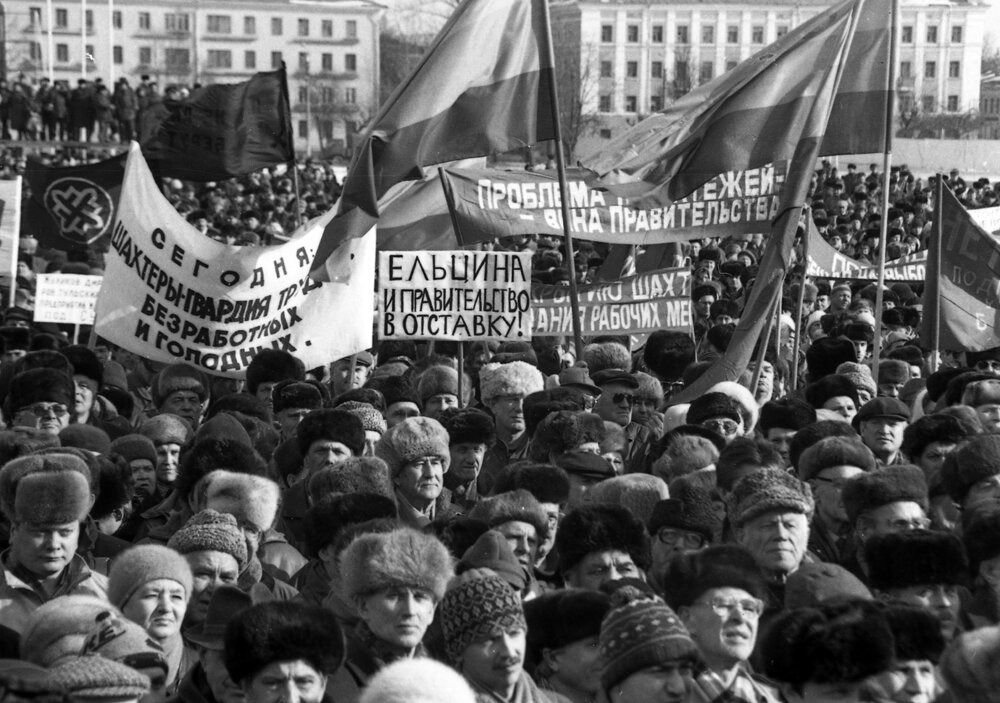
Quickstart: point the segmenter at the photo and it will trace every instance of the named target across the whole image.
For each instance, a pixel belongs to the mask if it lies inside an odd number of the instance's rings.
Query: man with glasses
[[[966,352],[966,362],[968,367],[977,371],[992,374],[996,376],[1000,376],[1000,347],[996,347],[979,352]]]
[[[962,541],[953,534],[926,530],[911,530],[874,536],[866,547],[869,558],[869,585],[876,599],[895,605],[912,605],[928,610],[936,616],[941,626],[941,633],[948,642],[959,632],[960,588],[965,585],[968,572],[968,561]]]
[[[842,489],[842,497],[847,519],[853,527],[853,536],[856,552],[852,560],[844,562],[845,566],[860,576],[869,572],[871,567],[867,543],[875,536],[928,528],[930,522],[926,515],[928,505],[927,486],[923,471],[918,467],[911,465],[894,465],[858,475],[846,481]]]
[[[61,430],[70,424],[71,414],[75,399],[75,388],[72,378],[60,371],[50,368],[38,368],[19,373],[12,379],[7,401],[10,423],[16,427],[26,427],[40,430],[52,436],[57,436]]]
[[[631,420],[639,383],[635,376],[620,369],[606,369],[593,374],[593,381],[601,388],[601,394],[594,405],[594,412],[607,422],[615,423],[625,429],[626,443],[623,456],[627,473],[644,471],[644,459],[652,438],[652,431],[647,427]]]
[[[742,436],[745,432],[740,405],[735,399],[725,393],[717,392],[710,392],[694,400],[689,407],[687,414],[687,423],[700,426],[715,432],[724,439],[727,444],[737,437]]]
[[[777,689],[751,673],[747,664],[756,644],[760,619],[764,611],[767,589],[751,555],[739,547],[717,546],[673,560],[666,579],[665,598],[675,610],[701,652],[704,668],[695,678],[690,701],[694,703],[713,703],[720,700],[741,700],[756,703],[778,703],[781,699]]]
[[[810,529],[809,550],[825,562],[843,564],[848,556],[849,538],[853,524],[847,514],[842,496],[843,487],[847,481],[868,472],[872,472],[876,469],[875,455],[856,438],[842,437],[828,437],[806,449],[799,458],[798,467],[799,478],[810,485],[816,504],[816,511]]]
[[[544,380],[540,370],[524,361],[513,361],[503,364],[489,364],[480,371],[480,398],[493,417],[496,433],[496,439],[486,452],[477,482],[477,488],[480,495],[490,495],[495,481],[504,468],[512,462],[527,456],[529,437],[525,420],[524,399],[527,395],[543,390]]]
[[[586,362],[579,361],[573,366],[562,370],[559,375],[559,386],[573,388],[582,392],[585,410],[592,410],[598,398],[601,394],[601,389],[595,385],[591,379]]]
[[[707,488],[684,481],[674,484],[673,497],[657,502],[647,525],[651,540],[651,564],[647,578],[657,591],[661,592],[668,565],[676,555],[698,552],[709,546],[716,530],[721,524],[714,510],[711,493]]]

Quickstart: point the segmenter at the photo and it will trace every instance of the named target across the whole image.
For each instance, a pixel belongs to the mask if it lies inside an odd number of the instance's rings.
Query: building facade
[[[831,7],[830,0],[766,0],[760,4],[724,0],[554,0],[553,21],[557,37],[569,38],[555,49],[580,57],[580,95],[585,112],[599,116],[597,127],[581,139],[581,154],[643,116],[661,110],[692,88],[722,74],[795,27]],[[986,4],[981,0],[959,1],[901,0],[897,65],[898,109],[962,112],[979,107],[980,72]]]
[[[45,77],[74,84],[78,78],[101,78],[109,86],[123,76],[134,86],[146,74],[162,88],[172,84],[187,86],[246,81],[255,73],[286,66],[297,150],[306,153],[347,153],[356,128],[376,111],[379,91],[379,25],[383,7],[369,0],[115,0],[6,0],[3,5],[5,75],[11,80],[22,74],[29,83]]]
[[[983,121],[983,125],[980,129],[979,134],[980,139],[1000,139],[1000,76],[993,74],[989,74],[982,77],[980,92],[980,104],[979,111]]]

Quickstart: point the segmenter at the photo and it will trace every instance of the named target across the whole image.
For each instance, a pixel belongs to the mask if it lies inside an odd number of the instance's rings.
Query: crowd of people
[[[720,382],[689,402],[675,401],[728,350],[767,237],[705,238],[685,250],[693,272],[693,332],[655,331],[638,343],[627,335],[588,338],[579,358],[565,338],[521,342],[382,341],[371,349],[311,370],[286,351],[262,350],[239,379],[215,377],[186,363],[157,364],[97,337],[92,344],[70,344],[64,328],[32,322],[30,287],[36,271],[95,272],[100,251],[55,252],[23,233],[17,297],[2,315],[0,474],[0,698],[203,703],[400,703],[407,701],[502,703],[983,703],[998,699],[1000,643],[1000,348],[933,357],[920,329],[922,285],[894,283],[881,293],[868,281],[813,280],[799,261],[788,276],[779,324],[739,381]],[[888,218],[887,260],[923,249],[935,204],[932,187],[902,167],[885,176],[826,164],[818,171],[809,214],[827,242],[858,259],[875,262],[882,217]],[[205,235],[244,245],[268,244],[334,203],[339,187],[328,165],[309,163],[301,199],[277,170],[218,184],[163,183],[165,194]],[[536,236],[499,240],[495,247],[532,249],[536,281],[564,282],[571,264],[584,281],[597,275],[607,249],[582,242],[570,257],[558,239]],[[946,184],[969,207],[994,205],[997,191],[985,178],[969,186],[955,171]],[[881,358],[871,359],[877,315],[882,325]],[[54,166],[79,158],[67,150],[51,157]],[[891,210],[880,213],[883,186],[890,188]]]

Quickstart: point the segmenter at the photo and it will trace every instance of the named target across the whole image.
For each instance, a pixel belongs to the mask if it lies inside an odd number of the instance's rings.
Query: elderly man
[[[375,357],[371,352],[361,351],[355,355],[344,357],[332,363],[330,367],[330,375],[331,393],[334,398],[350,390],[363,387],[370,376],[375,363]],[[352,369],[352,359],[354,364]]]
[[[10,547],[2,556],[0,567],[0,623],[18,633],[30,614],[41,605],[57,597],[67,595],[89,595],[104,599],[107,593],[107,579],[89,569],[83,559],[76,554],[80,533],[80,524],[86,517],[92,501],[89,469],[82,459],[69,455],[28,456],[8,462],[0,472],[0,507],[11,524]]]
[[[477,480],[482,467],[486,452],[495,440],[493,419],[485,412],[473,408],[445,410],[439,420],[449,434],[450,468],[445,477],[445,485],[451,492],[456,503],[464,508],[471,508],[479,499]]]
[[[794,573],[807,558],[807,548],[810,530],[809,524],[814,511],[814,500],[809,485],[782,470],[767,468],[748,475],[738,481],[728,499],[728,517],[735,531],[736,540],[752,554],[777,602],[784,602],[784,584],[790,574]]]
[[[909,409],[902,401],[892,397],[877,397],[862,406],[851,422],[859,433],[864,443],[873,452],[879,465],[882,466],[907,463],[900,450],[902,445],[904,432],[910,420],[911,414]]]
[[[496,441],[487,451],[477,482],[478,492],[482,495],[489,495],[498,476],[510,462],[527,456],[529,438],[525,421],[524,399],[527,395],[543,390],[544,382],[541,372],[535,367],[523,361],[512,361],[504,364],[489,364],[480,371],[480,392],[482,403],[493,416],[496,433]]]
[[[269,391],[269,400],[281,433],[282,439],[287,440],[295,437],[299,425],[310,412],[321,409],[323,405],[323,398],[318,387],[311,382],[286,379],[278,382]]]
[[[304,366],[300,360],[288,352],[274,349],[263,349],[256,354],[246,369],[246,391],[277,412],[273,405],[273,390],[280,383],[284,381],[302,381],[305,376]]]
[[[592,380],[602,390],[592,410],[604,420],[618,425],[624,429],[626,442],[623,454],[626,473],[644,471],[645,457],[650,444],[654,439],[653,434],[649,427],[634,421],[632,417],[636,394],[640,386],[639,380],[633,375],[619,369],[606,369],[593,373]]]
[[[186,420],[193,430],[197,430],[209,403],[209,380],[202,371],[192,365],[184,363],[177,363],[165,367],[154,379],[152,385],[153,400],[158,412],[174,414]]]
[[[972,438],[965,446],[947,455],[942,467],[941,476],[943,487],[962,511],[970,513],[983,508],[992,508],[1000,504],[1000,435],[983,435]]]
[[[568,587],[598,590],[604,583],[629,578],[645,579],[644,571],[647,567],[648,537],[642,523],[623,507],[607,505],[586,505],[570,512],[561,522],[556,538],[556,550],[559,556],[559,571]]]
[[[41,430],[47,434],[57,436],[61,430],[69,425],[75,401],[75,389],[73,381],[67,374],[52,368],[36,368],[17,374],[12,380],[6,402],[5,413],[14,427],[26,427]]]

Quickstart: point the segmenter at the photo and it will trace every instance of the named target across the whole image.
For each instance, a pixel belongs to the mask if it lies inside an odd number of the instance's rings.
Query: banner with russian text
[[[0,181],[0,279],[4,280],[11,292],[9,299],[13,305],[13,292],[16,276],[21,218],[21,190],[22,180],[20,175],[13,179]]]
[[[102,276],[68,274],[37,274],[35,304],[32,319],[36,322],[48,322],[87,325],[93,324],[95,317],[95,306],[102,284]]]
[[[809,234],[807,275],[820,278],[878,280],[878,267],[849,257],[841,253],[823,239],[814,226],[809,226]],[[885,269],[885,281],[898,281],[923,282],[926,277],[927,251],[923,250],[914,254],[887,262]]]
[[[289,243],[274,247],[242,247],[225,245],[208,238],[188,224],[162,196],[136,143],[131,146],[118,214],[113,230],[103,284],[96,306],[96,333],[136,354],[161,362],[187,361],[215,375],[240,378],[257,351],[266,348],[282,349],[296,355],[308,369],[370,347],[372,334],[375,249],[374,231],[350,243],[343,255],[352,257],[353,274],[349,283],[317,283],[308,277],[315,251],[329,216],[315,220],[293,234]]]
[[[531,252],[438,251],[430,252],[400,251],[382,251],[379,257],[380,339],[443,339],[456,340],[529,339],[530,276]]]
[[[614,281],[578,286],[582,335],[643,333],[661,329],[690,332],[692,324],[691,271],[685,268],[660,270],[627,277]],[[572,318],[568,286],[534,284],[531,295],[531,334],[538,336],[572,335]]]
[[[777,214],[778,201],[785,176],[785,168],[782,164],[717,175],[688,196],[665,207],[637,209],[630,207],[625,199],[589,186],[583,169],[570,169],[567,175],[570,203],[570,227],[574,236],[584,240],[630,244],[658,244],[683,241],[708,236],[716,237],[770,231],[771,222]],[[559,183],[554,172],[501,171],[486,169],[442,169],[440,173],[459,243],[466,245],[506,236],[540,233],[563,236]]]

